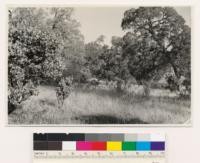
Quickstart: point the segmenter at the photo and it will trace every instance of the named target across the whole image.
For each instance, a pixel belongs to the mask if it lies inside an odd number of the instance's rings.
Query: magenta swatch
[[[92,142],[84,141],[77,141],[76,144],[76,150],[92,150]]]

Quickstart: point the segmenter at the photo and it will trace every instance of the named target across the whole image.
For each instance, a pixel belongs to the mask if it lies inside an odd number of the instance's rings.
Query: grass
[[[138,95],[125,95],[117,93],[111,90],[86,90],[78,89],[74,90],[71,94],[65,101],[62,109],[58,109],[56,97],[54,89],[52,87],[42,86],[39,87],[40,93],[38,96],[34,96],[22,104],[21,108],[16,110],[9,115],[8,120],[9,124],[104,124],[102,123],[109,124],[182,124],[189,120],[190,120],[191,111],[190,106],[190,100],[183,99],[179,99],[175,97],[164,97],[152,95],[148,99]]]

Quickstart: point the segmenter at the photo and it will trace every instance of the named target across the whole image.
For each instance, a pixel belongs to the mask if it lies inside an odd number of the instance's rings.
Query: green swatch
[[[122,150],[125,151],[131,150],[132,151],[136,150],[136,142],[122,142]]]

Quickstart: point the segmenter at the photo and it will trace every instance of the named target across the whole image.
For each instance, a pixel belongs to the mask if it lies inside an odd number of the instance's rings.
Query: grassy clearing
[[[126,96],[118,94],[114,91],[102,90],[95,91],[95,90],[88,91],[79,89],[77,89],[65,100],[64,105],[62,109],[58,109],[56,97],[54,89],[50,87],[43,87],[45,86],[39,88],[40,92],[39,96],[34,96],[22,104],[21,108],[16,110],[10,114],[8,118],[9,124],[85,124],[89,124],[93,123],[97,124],[101,124],[105,123],[110,124],[114,123],[123,124],[182,124],[190,119],[190,100],[183,100],[170,97],[163,97],[151,96],[150,98],[146,99],[140,96]]]

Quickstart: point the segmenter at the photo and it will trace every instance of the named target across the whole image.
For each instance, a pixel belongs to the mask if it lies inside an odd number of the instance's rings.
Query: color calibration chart
[[[137,134],[108,133],[51,133],[40,134],[34,133],[33,144],[34,154],[33,158],[35,163],[68,163],[66,162],[75,163],[80,163],[80,161],[86,163],[98,163],[102,162],[117,163],[124,163],[125,160],[128,163],[165,163],[165,135],[161,134],[143,134],[145,133]]]

